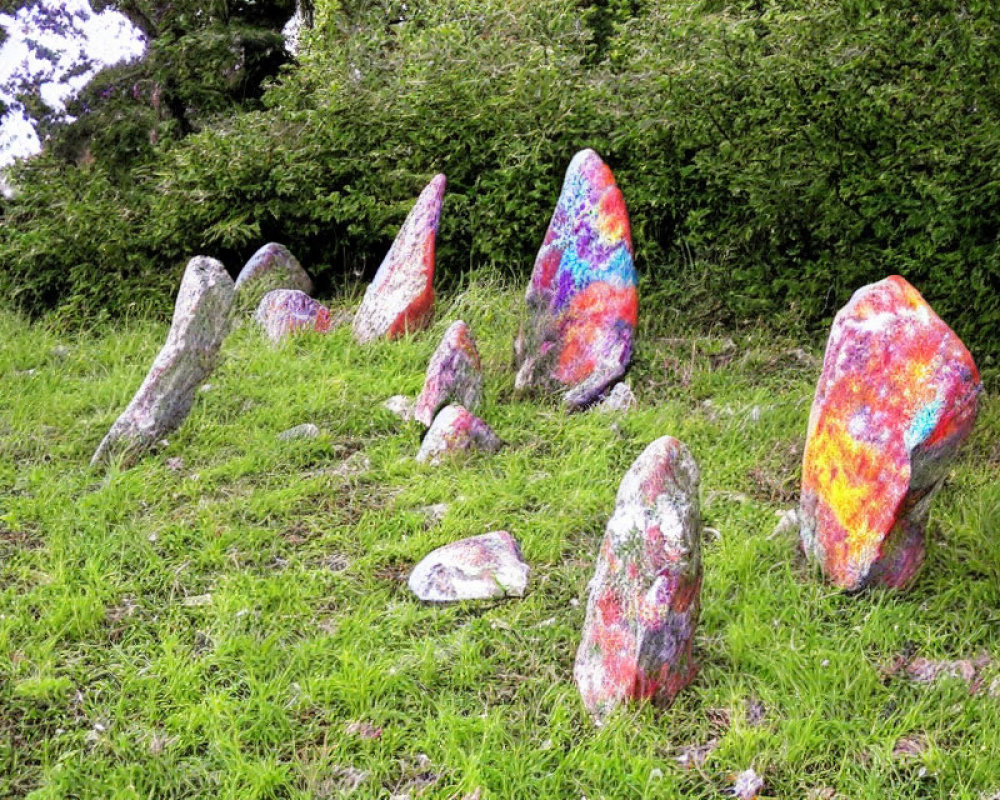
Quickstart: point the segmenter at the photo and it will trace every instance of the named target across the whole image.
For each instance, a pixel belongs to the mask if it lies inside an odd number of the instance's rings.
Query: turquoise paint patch
[[[909,452],[929,437],[936,425],[944,403],[940,398],[921,408],[916,414],[909,428],[904,436],[904,442]]]

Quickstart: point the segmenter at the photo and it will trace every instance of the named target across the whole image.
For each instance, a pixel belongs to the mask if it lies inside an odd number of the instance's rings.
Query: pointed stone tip
[[[590,148],[584,148],[576,153],[573,157],[570,163],[569,170],[571,171],[580,169],[582,165],[589,161],[595,160],[603,165],[603,160],[596,151]]]

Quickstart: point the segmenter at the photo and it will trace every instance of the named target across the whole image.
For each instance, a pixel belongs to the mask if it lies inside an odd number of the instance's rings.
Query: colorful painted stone
[[[268,292],[279,289],[293,289],[309,294],[313,289],[313,282],[300,263],[285,246],[277,243],[268,243],[257,250],[244,266],[237,278],[235,285],[235,302],[239,308],[249,310],[257,307],[260,301]]]
[[[272,342],[277,342],[289,335],[302,330],[313,330],[324,333],[331,328],[330,310],[301,290],[279,289],[267,293],[261,300],[254,316]]]
[[[373,280],[367,289],[353,322],[354,337],[360,343],[366,343],[381,337],[394,338],[426,327],[432,319],[434,298],[433,285],[436,236],[446,183],[445,175],[439,174],[425,187],[405,221]]]
[[[701,568],[701,527],[698,494],[699,470],[687,447],[668,435],[651,443],[628,470],[619,487],[615,509],[609,521],[589,591],[586,619],[573,673],[585,706],[599,725],[615,707],[629,701],[647,700],[666,706],[698,671],[692,656],[692,644],[700,610]]]
[[[181,425],[191,408],[198,387],[214,369],[222,343],[228,331],[234,292],[233,282],[220,261],[205,257],[194,257],[187,265],[177,298],[171,327],[166,340],[138,391],[99,445],[91,460],[92,466],[121,453],[128,463]]]
[[[838,587],[854,591],[870,585],[903,586],[916,574],[925,554],[925,526],[932,496],[940,485],[957,450],[974,425],[981,386],[977,367],[965,346],[910,284],[897,275],[858,290],[834,320],[811,412],[804,456],[800,520],[802,546]]]
[[[502,442],[489,425],[459,405],[449,405],[440,411],[425,435],[416,458],[417,462],[427,462],[437,466],[446,455],[473,449],[495,452],[502,446]]]
[[[429,363],[423,389],[416,401],[414,417],[426,426],[430,426],[437,411],[447,403],[454,402],[474,411],[481,404],[483,382],[480,358],[474,339],[466,323],[459,319],[449,327]]]
[[[629,219],[622,194],[609,168],[592,149],[578,152],[569,165],[557,205],[536,261],[526,297],[528,315],[515,341],[516,390],[564,391],[564,402],[574,410],[588,405],[624,374],[631,358],[637,315],[637,275],[634,263]]]
[[[460,540],[434,550],[417,564],[409,577],[408,586],[418,598],[426,602],[451,602],[465,600],[487,599],[505,596],[523,596],[526,589],[530,568],[523,558],[519,545],[507,531],[496,531]]]

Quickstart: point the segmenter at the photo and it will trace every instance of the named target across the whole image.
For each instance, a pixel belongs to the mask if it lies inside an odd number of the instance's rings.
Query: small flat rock
[[[426,434],[416,457],[417,462],[425,462],[435,465],[439,464],[445,456],[456,453],[475,449],[490,452],[497,452],[502,446],[502,442],[489,425],[459,405],[449,405],[440,411]]]
[[[436,236],[446,184],[445,175],[439,174],[425,187],[403,224],[372,282],[368,287],[353,322],[353,333],[356,342],[365,343],[384,337],[391,339],[426,327],[432,319],[434,300],[433,281],[435,266]]]
[[[598,411],[605,413],[624,413],[634,409],[637,405],[637,400],[628,382],[623,381],[616,384],[606,396],[598,403],[593,407]]]
[[[300,291],[308,295],[313,289],[313,282],[299,262],[286,247],[277,243],[268,243],[256,251],[242,269],[235,283],[236,301],[239,308],[248,310],[255,308],[268,292],[279,289],[290,289]]]
[[[740,800],[755,800],[764,787],[764,780],[751,768],[738,773],[734,778],[732,787],[730,793]]]
[[[516,390],[520,392],[536,390],[562,392],[565,405],[572,410],[590,405],[623,375],[631,359],[638,310],[637,277],[633,256],[630,223],[623,197],[607,164],[591,149],[578,152],[569,165],[558,201],[537,258],[525,298],[527,314],[515,341]]]
[[[468,326],[464,321],[458,320],[449,327],[430,361],[426,374],[424,386],[416,401],[414,418],[426,426],[430,426],[436,413],[448,403],[456,403],[472,411],[476,410],[482,402],[483,381],[480,358],[475,341]]]
[[[320,434],[320,429],[314,423],[304,423],[286,430],[278,434],[278,439],[284,441],[300,439],[312,439],[317,438]]]
[[[524,560],[519,545],[507,531],[496,531],[462,540],[436,549],[417,564],[408,580],[409,587],[418,598],[426,602],[446,602],[485,599],[507,596],[523,596],[526,589],[530,568]]]
[[[262,298],[255,314],[255,318],[271,341],[276,343],[288,336],[300,331],[309,330],[325,333],[331,329],[330,311],[323,305],[300,290],[278,289],[267,293]]]
[[[935,313],[915,288],[898,275],[859,289],[834,319],[810,416],[803,462],[800,522],[802,547],[807,556],[818,562],[831,582],[849,592],[873,585],[900,587],[908,583],[920,568],[925,554],[925,529],[932,497],[943,481],[960,446],[972,430],[982,387],[974,360],[962,342]]]
[[[164,345],[156,357],[145,379],[127,407],[112,426],[92,457],[91,464],[96,465],[120,453],[130,462],[181,425],[191,409],[198,388],[214,369],[222,343],[228,332],[234,292],[232,280],[221,263],[214,259],[199,256],[190,260],[185,270],[177,298],[171,327]]]
[[[382,405],[386,409],[404,421],[411,421],[414,417],[414,412],[415,404],[414,399],[404,395],[394,395],[386,400]]]
[[[615,509],[609,521],[590,585],[586,619],[573,673],[585,706],[597,724],[602,724],[609,713],[625,702],[647,700],[662,706],[670,704],[678,692],[692,680],[697,670],[691,650],[700,610],[702,532],[698,499],[698,468],[692,456],[682,443],[667,435],[650,444],[628,470],[619,487]]]

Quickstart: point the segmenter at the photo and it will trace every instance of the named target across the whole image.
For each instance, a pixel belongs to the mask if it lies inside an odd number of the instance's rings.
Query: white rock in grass
[[[414,418],[415,400],[405,395],[395,395],[386,400],[383,404],[383,407],[404,421],[410,421]]]
[[[320,429],[314,423],[304,423],[284,431],[278,435],[278,439],[284,441],[299,439],[312,439],[317,438],[320,434]]]
[[[130,461],[181,425],[189,412],[198,388],[215,367],[221,345],[228,331],[235,286],[222,264],[214,259],[200,256],[189,260],[176,301],[172,324],[165,343],[131,402],[114,424],[100,444],[91,461],[93,466],[118,453],[124,453]]]
[[[409,577],[408,586],[419,599],[428,602],[450,602],[464,600],[486,599],[505,596],[524,596],[530,569],[523,559],[519,545],[507,531],[496,531],[462,540],[436,549],[418,563]]]
[[[603,413],[618,412],[626,412],[631,410],[637,406],[637,400],[628,382],[623,381],[616,384],[600,402],[595,405],[595,409]]]

